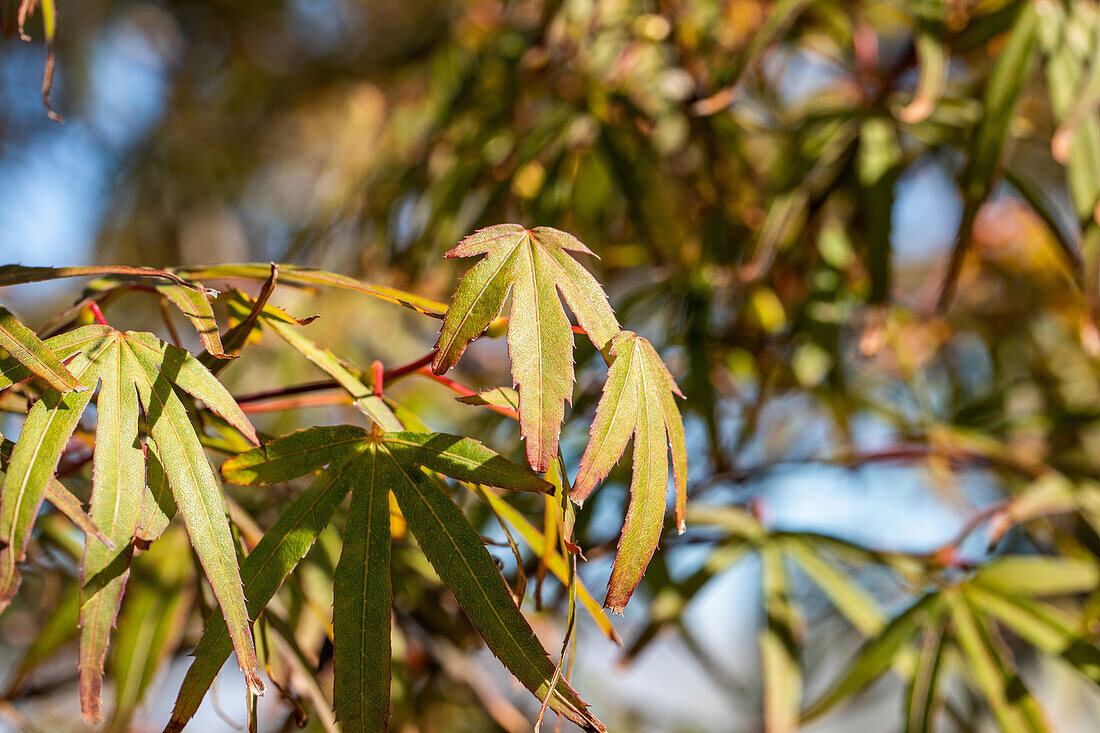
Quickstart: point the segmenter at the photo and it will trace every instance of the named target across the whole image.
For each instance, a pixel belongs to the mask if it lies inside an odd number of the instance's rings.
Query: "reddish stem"
[[[417,372],[443,385],[460,395],[465,397],[477,395],[477,392],[443,375],[436,375],[431,370],[426,367],[421,367]],[[500,407],[493,405],[485,405],[490,409],[501,414],[514,419],[519,420],[519,416],[518,412],[509,408]]]
[[[383,365],[381,361],[375,360],[372,364],[372,370],[374,374],[374,393],[376,397],[381,397],[383,393],[383,388],[385,376]]]
[[[88,307],[96,320],[100,325],[109,326],[101,309],[98,303],[94,301],[89,301]]]

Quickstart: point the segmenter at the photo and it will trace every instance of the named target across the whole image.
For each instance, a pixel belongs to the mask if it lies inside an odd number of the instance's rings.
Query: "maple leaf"
[[[343,425],[305,429],[274,440],[227,461],[221,468],[227,480],[256,486],[277,483],[320,471],[312,483],[286,510],[242,562],[242,575],[250,611],[258,615],[335,515],[347,495],[351,494],[343,546],[334,579],[334,707],[345,730],[386,730],[389,715],[391,614],[390,525],[389,497],[391,490],[421,549],[495,655],[532,692],[588,732],[606,730],[565,680],[552,683],[555,668],[520,611],[478,532],[449,497],[435,474],[495,487],[544,493],[554,487],[472,439],[437,433],[368,431],[359,427]],[[195,712],[231,649],[225,625],[211,625],[199,641],[165,733],[180,731]]]
[[[0,489],[0,533],[5,545],[0,552],[0,610],[12,599],[21,582],[16,563],[23,560],[40,504],[46,497],[62,453],[99,384],[96,406],[97,420],[90,515],[107,543],[88,535],[81,567],[79,676],[82,713],[88,723],[101,721],[100,700],[104,659],[129,572],[135,538],[152,532],[144,505],[153,486],[171,491],[160,503],[177,507],[207,578],[232,631],[233,646],[251,691],[263,693],[233,542],[218,482],[180,393],[188,393],[256,444],[256,432],[229,393],[195,357],[146,333],[122,332],[99,325],[82,327],[44,342],[58,359],[70,359],[68,369],[83,390],[62,393],[51,387],[31,409],[8,461]],[[0,362],[0,390],[30,369],[13,358]],[[140,415],[144,414],[149,440],[148,476],[139,438]]]
[[[571,491],[571,498],[580,505],[618,462],[632,436],[634,440],[633,471],[630,500],[604,604],[614,612],[621,613],[641,578],[657,546],[663,524],[668,484],[668,453],[671,446],[676,490],[677,530],[684,531],[686,501],[687,463],[684,430],[674,397],[683,396],[653,346],[645,339],[630,331],[622,331],[612,339],[610,347],[611,363],[577,476]]]
[[[508,333],[508,346],[514,384],[519,388],[520,431],[525,438],[527,459],[534,471],[545,472],[556,455],[565,402],[572,402],[573,371],[573,335],[559,293],[595,346],[602,350],[620,328],[601,286],[568,252],[593,253],[572,235],[545,226],[529,230],[517,224],[504,224],[478,230],[445,254],[448,258],[488,255],[467,272],[460,282],[443,323],[432,368],[436,374],[442,374],[456,364],[469,342],[481,335],[502,310],[509,291],[512,295]]]

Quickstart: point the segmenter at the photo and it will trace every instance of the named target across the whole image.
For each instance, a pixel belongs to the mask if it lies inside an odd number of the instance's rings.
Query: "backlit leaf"
[[[5,350],[15,359],[60,392],[79,391],[86,389],[65,367],[60,360],[36,334],[23,324],[6,308],[0,305],[0,347]]]
[[[668,453],[671,445],[677,497],[676,501],[678,529],[682,532],[685,526],[687,478],[686,473],[686,450],[682,423],[672,395],[680,395],[674,381],[650,343],[632,332],[622,331],[612,339],[610,350],[612,360],[605,385],[571,494],[574,501],[582,503],[620,458],[630,438],[634,437],[633,473],[630,501],[604,605],[620,614],[640,580],[656,548],[663,526],[668,480]]]
[[[432,367],[436,374],[443,374],[458,361],[470,341],[480,336],[501,312],[508,293],[512,292],[508,342],[514,384],[518,386],[521,431],[525,439],[528,460],[534,471],[546,471],[556,454],[565,402],[571,402],[573,385],[573,335],[561,301],[562,296],[595,346],[602,349],[620,327],[602,289],[593,276],[569,255],[570,251],[592,254],[579,240],[563,232],[545,226],[530,230],[514,223],[482,229],[469,236],[447,253],[448,258],[488,255],[467,272],[458,285],[441,330]]]
[[[86,539],[81,569],[81,583],[103,572],[106,576],[100,588],[82,598],[79,622],[80,628],[79,684],[82,714],[86,723],[94,724],[102,721],[101,696],[104,659],[128,577],[132,546],[130,542],[141,517],[141,496],[144,482],[143,453],[138,441],[139,404],[131,365],[122,361],[120,338],[115,336],[101,358],[101,387],[97,404],[96,446],[93,468],[93,483],[90,510],[92,518],[113,541],[117,549],[110,549],[90,537]]]
[[[176,306],[193,325],[206,351],[212,355],[223,358],[232,358],[223,349],[219,328],[212,309],[209,297],[206,293],[173,283],[157,285],[155,290]]]
[[[137,377],[136,386],[179,512],[229,627],[240,666],[250,690],[262,695],[264,686],[257,669],[257,663],[239,570],[219,485],[184,406],[160,364],[127,338],[122,358],[133,360],[132,371]]]

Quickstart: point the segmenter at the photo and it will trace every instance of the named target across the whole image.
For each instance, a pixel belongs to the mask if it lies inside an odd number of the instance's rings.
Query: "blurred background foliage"
[[[111,263],[162,266],[269,260],[309,264],[446,300],[465,266],[440,256],[474,228],[507,221],[567,229],[588,245],[622,324],[654,341],[682,386],[691,460],[691,512],[685,536],[667,536],[625,617],[614,621],[623,649],[583,616],[573,681],[613,731],[848,730],[1094,730],[1097,716],[1100,520],[1100,223],[1100,12],[1087,0],[510,0],[266,0],[262,2],[59,1],[54,106],[67,122],[49,122],[38,95],[44,52],[39,19],[0,45],[0,261],[33,264]],[[395,731],[528,730],[532,707],[476,642],[477,637],[410,540],[395,542]],[[69,626],[51,620],[72,611],[72,537],[42,521],[24,593],[0,620],[9,685],[0,711],[13,728],[78,729]],[[133,729],[159,730],[208,606],[194,572],[165,551],[142,555],[137,569],[164,590],[127,597],[121,619],[171,616],[141,669],[117,651],[108,668],[120,698],[133,706],[136,675],[153,681]],[[266,697],[267,720],[324,726],[324,687],[331,684],[331,573],[340,537],[325,535],[281,593],[276,622],[292,626],[295,650],[269,651],[287,692]],[[298,317],[321,313],[309,336],[355,363],[397,365],[419,357],[433,344],[437,322],[357,296],[326,291],[313,297],[281,289],[274,299]],[[436,429],[472,432],[513,457],[521,454],[515,424],[454,401],[437,383],[405,379],[392,394]],[[577,518],[585,583],[597,590],[606,580],[626,498],[628,466],[620,466]],[[318,379],[308,362],[269,338],[223,374],[237,396]],[[572,472],[585,443],[605,367],[592,348],[578,342],[578,384],[561,443]],[[347,405],[253,401],[255,424],[269,433],[357,419]],[[3,297],[36,327],[77,296],[80,285],[13,287]],[[485,339],[471,348],[456,377],[476,388],[507,383],[504,342]],[[192,727],[211,731],[243,720],[241,681],[228,669]],[[231,489],[241,526],[268,527],[295,488]],[[551,574],[525,604],[550,649],[560,643],[565,596]],[[112,323],[160,329],[159,314],[136,294],[112,304]],[[504,539],[491,511],[472,499],[465,508],[489,538]],[[491,548],[510,580],[517,564],[507,545]],[[528,578],[541,577],[538,553],[521,543]],[[75,465],[65,481],[86,493],[88,469]],[[541,508],[520,498],[512,504],[541,527]]]

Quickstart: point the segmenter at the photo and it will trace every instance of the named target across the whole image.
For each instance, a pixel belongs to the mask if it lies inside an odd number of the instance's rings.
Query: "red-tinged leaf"
[[[86,389],[79,382],[65,367],[60,360],[36,334],[23,324],[6,308],[0,305],[0,346],[19,362],[60,392],[79,391]]]
[[[5,608],[18,589],[20,580],[16,564],[24,559],[26,544],[40,507],[61,455],[91,397],[93,389],[99,378],[100,365],[97,358],[109,341],[105,338],[90,345],[89,351],[77,354],[68,369],[87,389],[82,392],[59,393],[51,388],[30,410],[14,448],[0,492],[0,539],[5,544],[0,553],[0,609]]]
[[[225,359],[236,357],[226,353],[223,348],[218,325],[213,312],[208,294],[173,283],[156,285],[156,290],[180,310],[193,325],[206,351],[213,356]]]
[[[96,590],[82,596],[80,615],[79,691],[83,718],[89,725],[102,722],[101,695],[104,662],[110,637],[128,578],[132,546],[130,542],[141,516],[141,496],[144,489],[143,453],[138,441],[139,404],[131,365],[121,359],[121,335],[116,334],[102,356],[100,373],[101,385],[97,406],[96,447],[93,468],[93,484],[90,509],[92,518],[107,534],[116,546],[113,551],[90,537],[86,538],[81,573],[82,586],[89,578],[103,574]]]
[[[572,251],[592,254],[577,238],[546,226],[530,230],[513,223],[480,229],[447,253],[448,258],[487,255],[461,279],[441,330],[432,370],[441,375],[457,363],[469,342],[481,335],[502,310],[507,294],[512,292],[508,340],[514,385],[518,386],[521,433],[525,437],[528,462],[538,472],[546,471],[556,454],[565,402],[571,402],[574,378],[572,354],[573,336],[559,293],[597,348],[604,348],[620,327],[600,285],[568,252]]]
[[[334,655],[334,710],[344,731],[388,731],[390,687],[390,671],[391,603],[389,489],[402,481],[401,470],[380,451],[369,449],[356,464],[364,466],[361,473],[364,480],[354,487],[344,535],[344,544],[334,577],[333,598]]]
[[[686,506],[686,447],[682,424],[673,396],[680,393],[674,381],[650,343],[632,332],[622,331],[612,339],[610,350],[612,361],[577,477],[570,496],[580,505],[622,456],[630,437],[634,438],[633,474],[630,500],[605,604],[615,612],[621,613],[640,580],[655,550],[662,530],[668,484],[668,453],[671,445],[677,497],[677,521],[680,532],[684,530]]]
[[[264,686],[260,677],[235,549],[230,531],[219,484],[183,404],[175,391],[170,376],[161,370],[162,365],[150,360],[129,336],[124,341],[123,358],[132,360],[137,389],[180,515],[230,629],[234,648],[248,688],[256,694],[263,694]]]

